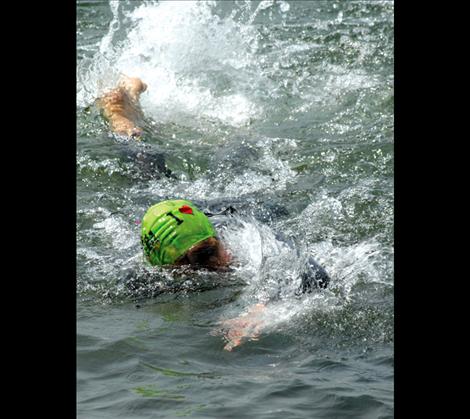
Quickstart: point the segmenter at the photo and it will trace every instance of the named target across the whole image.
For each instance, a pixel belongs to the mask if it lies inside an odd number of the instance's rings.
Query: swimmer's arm
[[[116,87],[96,100],[96,104],[102,111],[104,117],[108,120],[111,130],[117,134],[124,135],[131,137],[138,137],[142,135],[142,130],[138,125],[138,120],[142,117],[142,113],[139,102],[140,95],[147,89],[147,85],[138,78],[134,78],[123,76]]]
[[[266,308],[266,305],[262,303],[258,303],[248,308],[247,311],[236,318],[223,321],[222,323],[222,328],[225,329],[224,336],[227,341],[226,345],[224,346],[224,350],[231,351],[236,347],[241,345],[245,340],[257,340],[265,324],[263,314]]]
[[[223,349],[231,352],[235,347],[239,346],[244,342],[248,340],[256,340],[260,334],[265,325],[265,317],[266,305],[261,302],[250,307],[246,311],[236,318],[227,320],[222,323],[223,334],[227,342]],[[309,258],[306,268],[306,270],[302,276],[302,282],[299,291],[300,294],[311,292],[314,288],[326,288],[330,281],[330,277],[323,268],[313,258]]]

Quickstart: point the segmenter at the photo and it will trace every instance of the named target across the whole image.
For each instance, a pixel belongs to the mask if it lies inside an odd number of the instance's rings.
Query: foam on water
[[[102,229],[109,238],[111,240],[112,246],[118,250],[124,250],[128,249],[134,245],[136,241],[135,235],[135,231],[131,230],[128,230],[128,224],[120,217],[111,217],[99,222],[94,224],[93,228],[98,229]]]
[[[210,168],[203,172],[195,179],[189,179],[186,173],[176,172],[177,180],[164,178],[148,182],[148,186],[144,188],[146,194],[154,195],[156,200],[164,196],[184,196],[189,199],[197,200],[224,199],[230,199],[235,196],[241,197],[261,191],[284,191],[288,183],[295,178],[296,172],[291,169],[289,163],[282,158],[281,153],[297,148],[293,139],[271,138],[265,138],[249,143],[242,140],[235,152],[239,151],[248,153],[253,152],[257,157],[248,168],[246,162],[231,159],[230,155],[220,161],[217,161],[215,166]],[[137,191],[142,191],[140,184]]]
[[[144,3],[132,10],[126,12],[119,9],[119,2],[111,2],[113,17],[108,33],[99,44],[99,50],[91,61],[85,62],[79,69],[78,100],[79,106],[86,106],[106,90],[114,86],[121,73],[142,78],[149,86],[148,92],[141,97],[142,105],[147,115],[161,121],[176,121],[178,116],[214,119],[226,124],[238,126],[245,124],[262,113],[262,107],[249,95],[250,87],[247,83],[255,83],[258,78],[256,53],[258,34],[253,26],[235,21],[231,16],[220,18],[212,12],[216,2],[165,1]],[[121,42],[114,41],[118,32],[126,32]],[[215,91],[220,84],[224,85],[222,90]]]
[[[78,153],[76,161],[77,165],[78,171],[90,171],[96,173],[100,172],[105,174],[111,176],[115,174],[119,174],[123,175],[129,172],[132,166],[128,164],[123,163],[116,158],[108,158],[99,160],[95,160],[91,158],[87,155],[82,153]]]

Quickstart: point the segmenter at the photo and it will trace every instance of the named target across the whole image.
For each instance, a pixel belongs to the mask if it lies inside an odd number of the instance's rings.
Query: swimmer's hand
[[[259,303],[251,307],[237,318],[226,320],[221,323],[222,327],[222,333],[227,342],[223,350],[231,351],[236,347],[241,345],[244,342],[248,340],[257,340],[263,327],[265,322],[262,314],[265,309],[265,304]]]
[[[114,133],[139,140],[143,134],[143,130],[138,125],[138,121],[143,120],[143,113],[139,102],[140,94],[147,89],[147,85],[138,78],[121,75],[121,79],[115,88],[105,93],[99,98],[95,102],[99,109],[101,109],[104,117],[108,120],[111,129]]]

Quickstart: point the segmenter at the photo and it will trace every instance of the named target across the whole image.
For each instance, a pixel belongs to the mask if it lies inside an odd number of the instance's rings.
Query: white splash
[[[108,32],[99,45],[99,50],[91,62],[82,62],[78,70],[79,76],[77,91],[79,105],[86,106],[106,90],[114,86],[121,73],[141,78],[148,84],[148,91],[140,98],[146,114],[160,121],[176,121],[180,118],[190,125],[192,118],[216,120],[224,124],[239,126],[245,125],[262,114],[262,106],[253,99],[250,92],[259,77],[256,54],[258,35],[255,27],[237,22],[231,17],[221,18],[212,12],[217,2],[211,1],[200,2],[190,1],[145,2],[130,12],[119,11],[119,2],[110,3],[114,16]],[[113,41],[119,31],[128,31],[123,42]]]
[[[100,222],[93,224],[94,228],[103,232],[104,238],[107,241],[111,243],[114,248],[119,250],[128,249],[135,245],[137,241],[137,237],[136,232],[129,228],[129,224],[122,219],[116,216],[111,216]]]

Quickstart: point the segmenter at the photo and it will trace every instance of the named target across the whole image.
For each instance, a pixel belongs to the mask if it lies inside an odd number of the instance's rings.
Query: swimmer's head
[[[167,200],[150,207],[143,218],[142,225],[141,240],[147,260],[153,265],[192,264],[199,265],[216,266],[220,260],[223,251],[217,238],[215,229],[205,214],[189,201],[185,200]]]

